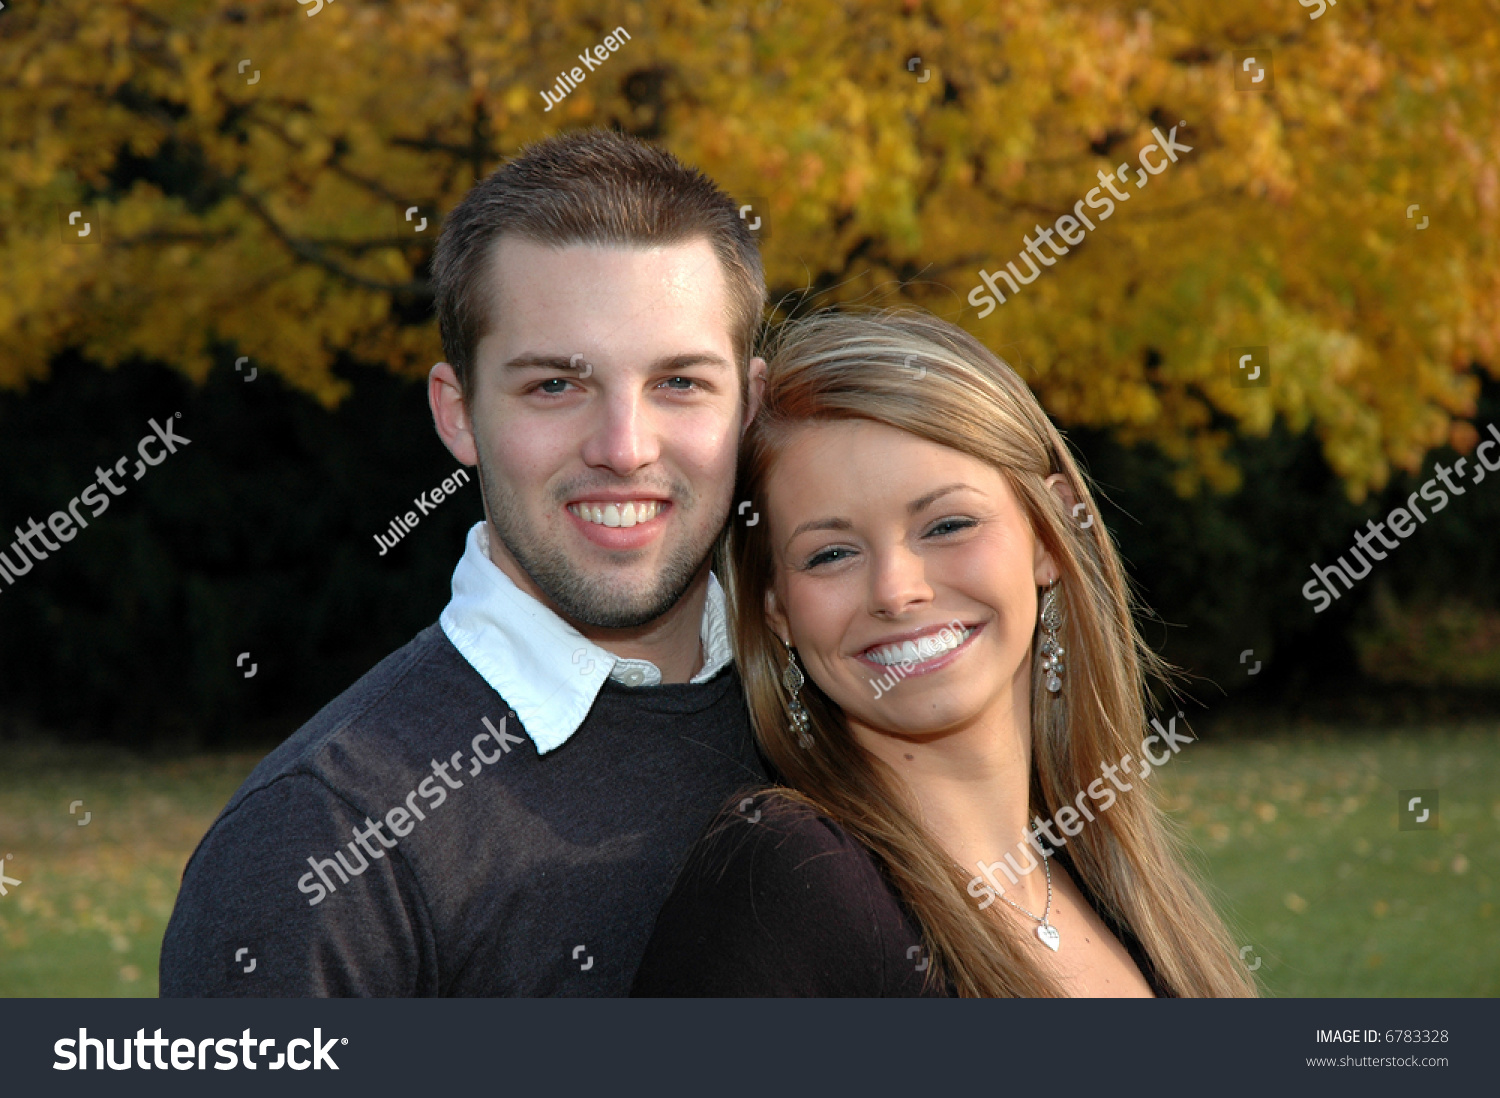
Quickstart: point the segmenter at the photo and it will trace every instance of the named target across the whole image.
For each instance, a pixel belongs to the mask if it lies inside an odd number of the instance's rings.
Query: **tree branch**
[[[257,197],[230,181],[230,185],[252,215],[263,224],[270,233],[296,256],[314,264],[354,285],[381,292],[425,298],[432,298],[432,289],[427,282],[415,280],[404,283],[392,283],[375,280],[351,270],[325,254],[324,248],[312,241],[294,237],[279,224]]]

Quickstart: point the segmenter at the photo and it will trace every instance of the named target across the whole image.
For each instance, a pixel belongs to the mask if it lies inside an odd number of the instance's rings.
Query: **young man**
[[[728,645],[723,593],[709,570],[711,550],[731,508],[737,441],[758,404],[766,366],[750,354],[766,296],[757,246],[729,197],[666,153],[620,135],[595,131],[542,142],[476,186],[446,220],[433,265],[445,357],[429,375],[428,398],[438,433],[459,462],[477,467],[487,520],[471,529],[440,621],[382,662],[269,755],[235,794],[190,859],[161,953],[162,995],[625,995],[685,850],[732,793],[764,781]]]

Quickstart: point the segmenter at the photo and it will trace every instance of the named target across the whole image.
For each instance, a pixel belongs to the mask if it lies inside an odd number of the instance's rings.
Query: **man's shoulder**
[[[495,720],[503,716],[505,705],[456,650],[437,624],[433,624],[374,666],[267,755],[240,786],[220,816],[228,816],[247,797],[290,775],[303,775],[319,781],[338,792],[352,773],[380,773],[380,760],[393,761],[414,749],[421,754],[436,729],[450,727],[458,710],[471,713],[475,723],[492,708]]]

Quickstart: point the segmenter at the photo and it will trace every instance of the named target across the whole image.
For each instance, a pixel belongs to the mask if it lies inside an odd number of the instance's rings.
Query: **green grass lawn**
[[[1218,902],[1236,936],[1270,996],[1500,996],[1500,922],[1495,911],[1500,872],[1500,727],[1487,723],[1362,734],[1318,728],[1250,740],[1218,739],[1189,745],[1162,772],[1166,808],[1184,826]],[[1439,791],[1439,830],[1402,831],[1397,827],[1400,790],[1433,788]]]
[[[22,880],[0,899],[0,996],[156,996],[161,942],[186,860],[223,805],[260,758],[259,754],[201,755],[154,761],[110,748],[27,747],[7,744],[0,798],[0,856],[6,856],[5,876]],[[84,802],[74,814],[68,810],[75,800]]]
[[[1190,744],[1157,774],[1167,810],[1182,825],[1219,903],[1269,994],[1280,996],[1500,996],[1500,923],[1495,912],[1500,853],[1500,725],[1484,724],[1361,734],[1319,728],[1240,741],[1224,738]],[[0,996],[154,996],[160,944],[183,867],[201,835],[259,755],[203,755],[162,762],[104,748],[7,747],[0,799],[0,849],[6,877],[21,879],[0,900]],[[1398,831],[1398,790],[1436,787],[1440,793],[1439,831]]]

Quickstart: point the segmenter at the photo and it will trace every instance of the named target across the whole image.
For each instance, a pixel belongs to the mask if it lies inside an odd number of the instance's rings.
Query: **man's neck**
[[[706,565],[702,572],[675,605],[664,615],[642,626],[628,629],[607,629],[571,622],[588,640],[621,658],[647,660],[660,670],[663,683],[688,683],[703,667],[707,658],[701,642],[702,623],[708,592],[708,569]]]
[[[701,642],[702,624],[709,589],[710,567],[707,561],[682,596],[665,614],[641,626],[623,629],[601,628],[576,621],[565,615],[539,591],[529,577],[519,578],[510,571],[521,567],[506,554],[496,552],[497,538],[486,524],[484,549],[491,562],[507,574],[520,590],[541,601],[593,643],[621,658],[647,660],[659,668],[662,683],[687,683],[705,666],[707,655]]]

